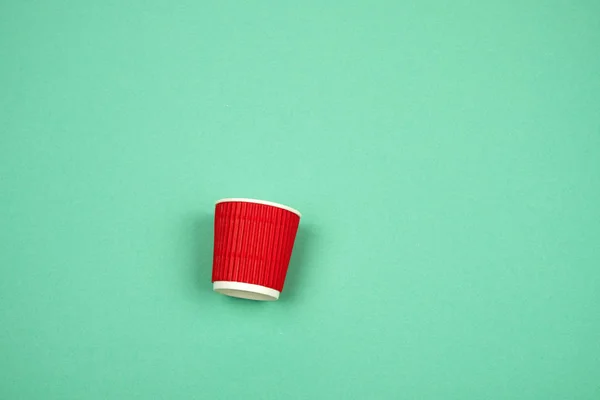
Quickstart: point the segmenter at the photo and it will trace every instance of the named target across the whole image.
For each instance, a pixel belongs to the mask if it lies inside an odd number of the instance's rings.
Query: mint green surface
[[[388,2],[14,1],[0,2],[0,399],[473,399],[600,399],[600,5],[599,1]],[[262,304],[213,294],[210,281],[214,201],[223,197],[251,197],[289,204],[304,213],[286,287],[279,302]]]

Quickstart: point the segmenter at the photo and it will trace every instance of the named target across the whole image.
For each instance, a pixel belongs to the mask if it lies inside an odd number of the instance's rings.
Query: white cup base
[[[278,291],[264,286],[240,282],[228,281],[217,281],[213,282],[213,291],[229,296],[253,300],[264,301],[274,301],[279,298],[280,292]]]

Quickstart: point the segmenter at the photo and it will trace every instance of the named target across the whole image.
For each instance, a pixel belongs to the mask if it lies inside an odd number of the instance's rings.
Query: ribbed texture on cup
[[[216,205],[215,220],[215,237],[212,281],[230,281],[250,283],[263,286],[282,291],[300,219],[297,214],[284,209],[268,205],[246,202],[223,202]]]

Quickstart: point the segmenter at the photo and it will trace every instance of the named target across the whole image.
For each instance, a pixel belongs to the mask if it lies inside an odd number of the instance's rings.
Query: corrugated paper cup
[[[301,215],[298,211],[290,207],[267,201],[237,198],[219,200],[216,205],[215,218],[215,236],[212,280],[214,291],[230,296],[255,300],[273,301],[278,299],[283,287]]]

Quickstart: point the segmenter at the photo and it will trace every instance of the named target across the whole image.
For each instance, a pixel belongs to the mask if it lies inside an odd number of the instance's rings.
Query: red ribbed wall
[[[300,219],[298,215],[288,210],[268,205],[246,202],[223,202],[216,205],[215,220],[215,236],[212,281],[232,281],[248,283],[259,285],[282,291]]]

